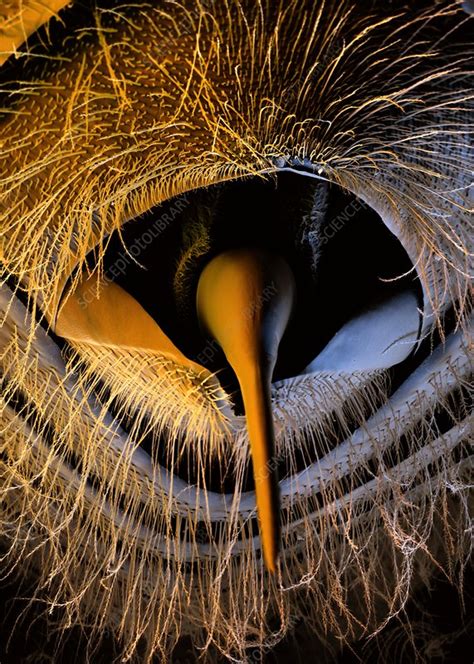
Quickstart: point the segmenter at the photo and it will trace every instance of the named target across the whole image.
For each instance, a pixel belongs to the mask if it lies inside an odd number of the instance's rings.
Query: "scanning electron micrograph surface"
[[[466,0],[73,0],[0,0],[0,664],[205,663],[470,663],[474,618],[472,612],[472,298],[474,131],[474,4]]]

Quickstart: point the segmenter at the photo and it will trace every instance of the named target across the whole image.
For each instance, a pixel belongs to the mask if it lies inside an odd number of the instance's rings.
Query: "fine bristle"
[[[472,212],[473,46],[448,37],[467,18],[458,3],[438,2],[382,10],[362,8],[354,1],[180,1],[149,4],[138,2],[94,9],[94,23],[70,36],[53,56],[41,43],[2,81],[0,127],[0,359],[3,378],[0,449],[0,528],[6,548],[0,564],[37,578],[35,598],[60,611],[59,632],[74,624],[84,626],[93,649],[98,633],[111,629],[120,644],[120,661],[166,661],[181,636],[190,635],[202,661],[246,661],[250,647],[264,654],[302,623],[330,648],[380,631],[390,619],[401,614],[412,589],[440,567],[462,591],[463,572],[470,553],[468,491],[469,405],[463,391],[469,384],[469,277]],[[275,576],[266,573],[256,526],[255,496],[248,484],[249,448],[244,419],[234,414],[231,400],[213,375],[202,376],[156,353],[72,343],[61,348],[51,329],[64,284],[76,287],[87,255],[95,246],[96,270],[101,273],[109,235],[154,206],[194,189],[248,176],[266,177],[290,156],[311,162],[321,177],[355,194],[374,208],[406,248],[423,288],[424,335],[442,333],[444,312],[454,306],[455,330],[393,396],[390,372],[304,375],[273,384],[277,462],[288,471],[280,484],[282,512],[282,555]],[[234,488],[226,495],[209,485],[209,469],[217,464]],[[206,236],[189,239],[182,261],[207,248]],[[186,292],[189,286],[182,263],[177,266],[175,290]],[[174,471],[189,456],[191,483]],[[149,456],[142,447],[145,437],[153,449]]]

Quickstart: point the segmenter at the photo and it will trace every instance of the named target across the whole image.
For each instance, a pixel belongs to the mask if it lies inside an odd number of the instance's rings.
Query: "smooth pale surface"
[[[416,295],[411,291],[404,291],[390,297],[386,300],[373,305],[354,317],[341,328],[321,352],[306,368],[303,373],[311,373],[319,371],[336,371],[347,372],[382,369],[388,368],[401,362],[409,356],[418,341],[420,317]]]
[[[57,12],[71,3],[71,0],[22,0],[10,1],[4,6],[0,6],[0,66],[14,53],[16,52],[27,39],[31,35],[54,16]],[[6,18],[2,17],[6,14]]]
[[[60,307],[54,327],[55,333],[69,340],[87,343],[100,346],[104,345],[155,351],[173,358],[181,364],[186,365],[199,372],[203,371],[203,367],[189,360],[173,343],[161,329],[156,322],[130,294],[113,282],[102,280],[95,274],[88,278],[84,278],[78,286]]]
[[[263,251],[252,249],[240,249],[223,253],[211,261],[204,269],[199,281],[197,295],[197,310],[201,324],[220,344],[239,381],[244,405],[251,452],[260,530],[266,567],[271,572],[275,572],[279,546],[279,505],[277,475],[274,454],[274,432],[271,401],[271,382],[279,345],[292,311],[295,293],[295,287],[292,273],[283,259]]]

